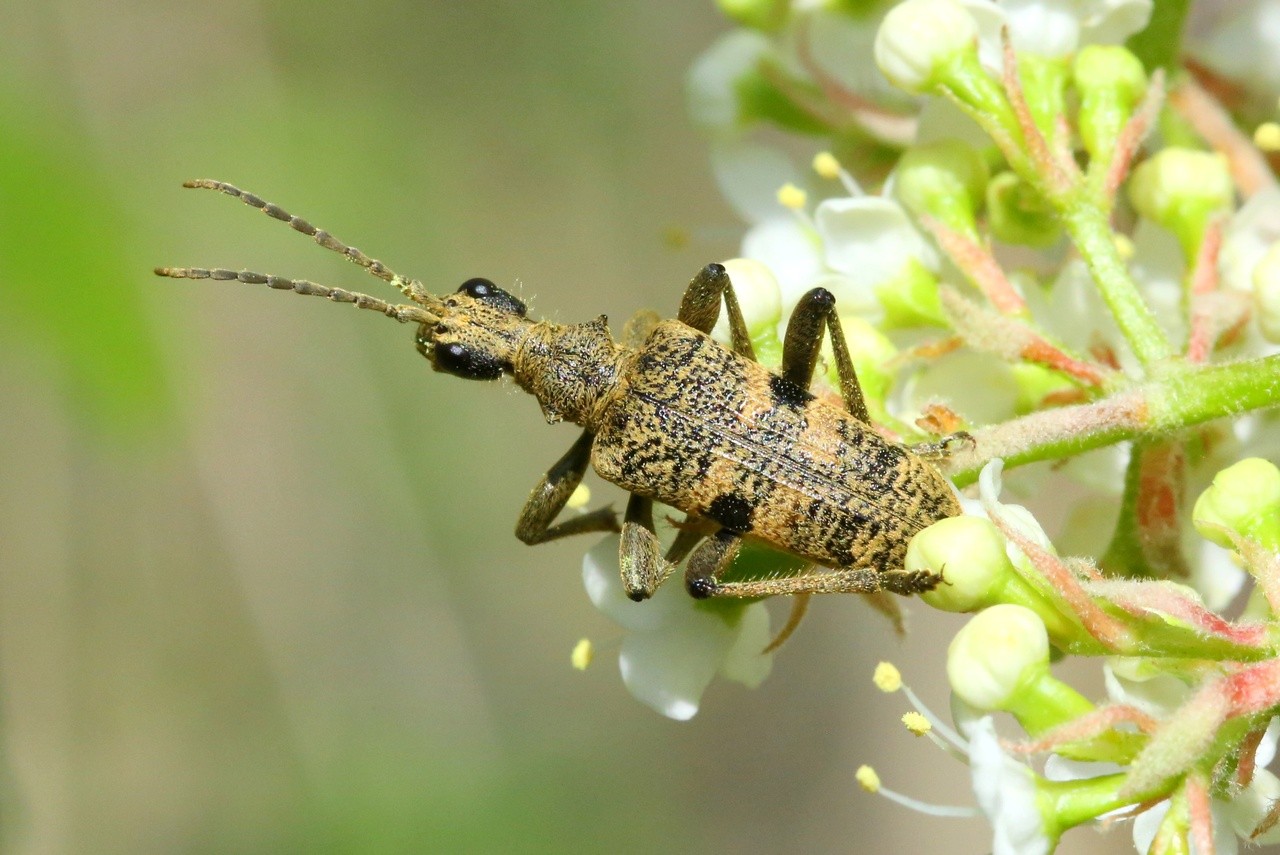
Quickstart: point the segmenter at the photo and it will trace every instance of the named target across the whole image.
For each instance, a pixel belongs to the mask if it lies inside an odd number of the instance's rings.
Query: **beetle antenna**
[[[393,285],[412,301],[428,305],[436,300],[419,281],[402,276],[389,268],[381,261],[371,258],[358,249],[341,241],[327,231],[317,228],[304,219],[292,215],[279,206],[226,182],[209,179],[194,179],[183,182],[183,186],[187,188],[215,190],[235,198],[275,219],[282,221],[298,232],[310,236],[321,246],[342,255],[375,276]]]
[[[362,293],[326,286],[304,279],[292,279],[245,270],[238,271],[222,268],[209,269],[186,267],[179,268],[159,267],[154,270],[157,275],[177,279],[202,279],[220,281],[237,281],[249,284],[263,284],[270,288],[278,290],[290,290],[298,294],[323,297],[335,302],[354,304],[357,308],[376,311],[403,323],[410,322],[433,325],[439,321],[439,317],[417,305],[396,305]]]

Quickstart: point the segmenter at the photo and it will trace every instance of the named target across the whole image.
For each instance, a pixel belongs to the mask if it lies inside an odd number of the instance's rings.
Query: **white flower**
[[[1037,802],[1036,776],[1030,767],[1013,759],[1002,750],[991,715],[961,723],[961,728],[968,741],[972,786],[980,807],[993,826],[992,855],[1048,855],[1054,845]]]
[[[1118,44],[1147,26],[1153,6],[1152,0],[1004,0],[998,4],[993,0],[961,0],[978,24],[981,58],[988,67],[999,68],[1001,63],[1001,28],[1008,27],[1014,47],[1018,50],[1049,58],[1067,57],[1086,44]]]
[[[934,83],[936,72],[955,56],[971,48],[978,34],[978,28],[973,18],[957,0],[905,0],[886,15],[877,33],[874,45],[876,64],[890,81],[909,92],[922,92]]]
[[[702,53],[690,69],[686,83],[686,99],[691,117],[707,130],[721,132],[738,130],[743,122],[737,89],[738,82],[756,69],[761,59],[773,51],[772,43],[766,36],[753,30],[739,29],[723,36]]]
[[[583,563],[584,584],[593,604],[626,630],[619,658],[622,680],[633,696],[665,716],[684,721],[696,715],[702,693],[717,674],[755,688],[769,675],[773,655],[761,653],[770,642],[769,615],[763,603],[694,600],[673,580],[659,588],[653,597],[639,604],[628,599],[622,588],[618,564],[619,536],[609,537],[588,552]]]
[[[1231,4],[1230,12],[1219,17],[1220,23],[1204,37],[1197,40],[1192,49],[1196,57],[1223,75],[1233,78],[1266,101],[1273,102],[1280,90],[1280,55],[1275,48],[1280,39],[1280,2],[1276,0],[1247,0]]]

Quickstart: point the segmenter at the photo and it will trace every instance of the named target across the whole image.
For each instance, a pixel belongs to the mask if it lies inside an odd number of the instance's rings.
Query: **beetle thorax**
[[[567,326],[545,322],[534,325],[523,339],[513,361],[513,375],[519,386],[537,398],[549,424],[565,420],[590,428],[601,406],[616,387],[622,353],[614,342],[604,315],[588,323]]]

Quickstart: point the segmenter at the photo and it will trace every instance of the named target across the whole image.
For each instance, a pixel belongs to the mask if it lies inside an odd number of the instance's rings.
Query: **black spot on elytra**
[[[810,401],[814,399],[813,395],[800,386],[782,376],[772,375],[769,382],[772,402],[775,407],[786,407],[794,409],[801,409]]]
[[[751,503],[744,497],[735,493],[726,493],[718,496],[712,501],[706,513],[707,517],[719,523],[731,532],[742,533],[749,531],[752,527],[751,518],[754,509]]]

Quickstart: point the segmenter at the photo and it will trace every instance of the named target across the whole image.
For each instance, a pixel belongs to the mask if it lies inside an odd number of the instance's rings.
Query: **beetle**
[[[621,531],[620,562],[624,590],[632,600],[646,600],[686,557],[685,586],[694,598],[886,591],[907,595],[930,590],[942,580],[938,573],[902,569],[909,538],[927,525],[962,512],[950,485],[925,457],[942,446],[909,447],[886,440],[873,429],[829,290],[813,288],[800,299],[787,323],[780,373],[758,364],[728,273],[721,264],[709,264],[692,277],[675,320],[644,313],[626,327],[621,343],[613,339],[604,317],[569,325],[529,319],[525,303],[485,278],[469,279],[452,294],[439,295],[272,203],[224,182],[200,179],[183,186],[220,191],[292,227],[398,289],[409,302],[400,305],[344,289],[244,270],[160,267],[154,273],[170,278],[232,280],[353,304],[417,326],[415,344],[437,371],[476,381],[508,377],[536,398],[548,423],[567,421],[583,428],[575,443],[546,473],[522,507],[515,533],[530,545],[580,533]],[[721,580],[745,538],[799,557],[810,566],[796,576],[736,581]],[[630,494],[621,522],[610,507],[555,522],[589,467]],[[844,407],[828,403],[808,391],[824,334],[830,336]],[[662,555],[652,516],[657,501],[686,514],[670,549]],[[723,347],[709,336],[724,304],[733,347]]]

